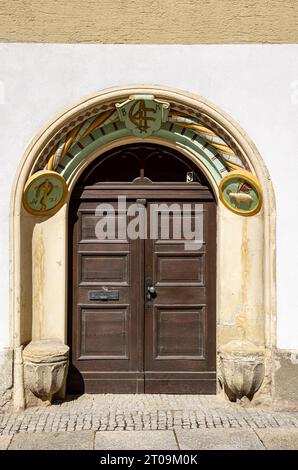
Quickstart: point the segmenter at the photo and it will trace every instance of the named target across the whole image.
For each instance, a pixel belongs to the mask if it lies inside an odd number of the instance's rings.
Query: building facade
[[[77,26],[75,37],[54,27],[41,28],[43,20],[34,9],[34,2],[29,2],[36,27],[30,41],[20,25],[18,37],[8,19],[2,31],[0,78],[1,141],[2,145],[1,202],[1,406],[20,409],[73,393],[221,393],[233,401],[246,397],[255,403],[297,407],[298,363],[297,309],[298,261],[295,173],[298,169],[295,133],[298,122],[298,49],[290,29],[291,5],[280,29],[266,29],[266,37],[251,25],[250,40],[234,33],[222,40],[223,29],[217,29],[218,38],[191,27],[187,37],[180,21],[176,40],[170,27],[158,42],[151,39],[157,25],[152,23],[144,33],[121,44],[122,28],[112,42],[107,29],[105,42],[95,29],[86,45],[86,29]],[[111,213],[124,216],[126,228],[135,214],[144,213],[147,229],[156,215],[171,205],[169,224],[174,231],[175,212],[181,214],[187,203],[191,227],[199,211],[203,227],[199,247],[186,247],[186,235],[164,237],[160,235],[135,237],[121,236],[103,239],[97,236],[98,222]],[[273,9],[271,23],[278,20],[277,12]],[[264,41],[282,44],[251,44]],[[77,44],[54,44],[50,42],[73,42]],[[112,13],[120,22],[119,10]]]

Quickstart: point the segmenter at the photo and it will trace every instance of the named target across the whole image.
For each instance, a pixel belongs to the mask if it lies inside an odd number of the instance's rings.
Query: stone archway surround
[[[250,394],[262,384],[257,394],[261,399],[269,399],[271,394],[272,350],[275,344],[275,202],[270,177],[256,148],[240,127],[226,114],[204,99],[186,92],[165,87],[141,85],[105,90],[67,110],[44,129],[35,139],[25,153],[17,173],[12,193],[11,212],[11,338],[15,353],[14,402],[16,410],[25,406],[23,347],[31,341],[46,340],[58,340],[65,343],[67,335],[67,203],[51,218],[37,218],[26,213],[22,205],[23,188],[40,155],[53,137],[71,121],[91,108],[115,100],[122,100],[133,94],[151,94],[162,100],[173,100],[198,111],[217,123],[218,127],[224,129],[244,157],[247,166],[259,179],[263,194],[263,208],[259,214],[248,218],[234,214],[226,209],[218,198],[217,271],[217,343],[219,363],[218,376],[228,395],[239,396]],[[143,140],[132,136],[126,136],[95,149],[75,170],[68,181],[70,193],[77,179],[85,167],[102,153],[115,146]],[[216,196],[218,196],[218,187],[215,180],[192,152],[179,142],[153,136],[145,140],[174,147],[197,163],[212,184]]]

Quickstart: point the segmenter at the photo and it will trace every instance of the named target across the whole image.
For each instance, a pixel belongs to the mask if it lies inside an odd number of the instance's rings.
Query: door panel
[[[156,360],[169,359],[173,360],[190,359],[204,359],[205,355],[205,307],[190,308],[184,307],[169,306],[165,307],[156,307],[154,318],[154,324],[153,328],[155,332],[154,345],[154,356]]]
[[[143,271],[142,240],[98,240],[95,235],[95,227],[102,217],[94,216],[97,203],[81,201],[77,209],[77,219],[74,223],[73,238],[73,281],[74,285],[72,299],[73,312],[72,331],[72,358],[68,380],[70,389],[75,393],[90,392],[134,393],[142,391],[143,383],[143,368],[142,364],[143,342],[141,333],[143,321],[142,315],[143,301]],[[106,292],[112,292],[115,298],[111,299],[105,298]],[[116,201],[108,200],[111,206],[117,209]],[[102,301],[98,296],[103,296]]]
[[[128,307],[111,307],[109,308],[81,308],[79,314],[81,321],[81,333],[80,354],[78,359],[123,359],[127,360],[129,351],[129,339],[130,313]]]
[[[204,281],[203,277],[204,275],[204,255],[202,252],[199,256],[195,256],[191,253],[177,253],[173,254],[169,253],[159,253],[156,257],[155,264],[155,274],[158,286],[167,285],[189,285],[202,286]]]
[[[204,203],[203,212],[204,243],[199,250],[186,250],[182,234],[180,240],[174,240],[173,222],[174,218],[170,219],[170,234],[172,240],[167,241],[160,238],[145,240],[145,258],[146,276],[152,277],[152,281],[156,294],[150,301],[146,300],[145,311],[145,392],[152,393],[215,393],[215,286],[215,249],[212,257],[208,252],[215,248],[215,213],[213,204]],[[195,218],[194,202],[186,201],[192,206],[191,217]],[[175,200],[176,210],[182,209],[182,203]],[[150,212],[152,217],[157,209],[153,203]]]

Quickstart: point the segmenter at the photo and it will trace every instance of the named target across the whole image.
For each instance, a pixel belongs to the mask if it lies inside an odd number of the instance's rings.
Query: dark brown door
[[[166,240],[159,238],[146,240],[145,259],[145,272],[154,287],[156,297],[151,300],[145,302],[145,391],[149,393],[215,393],[215,275],[215,218],[214,203],[206,202],[202,205],[204,221],[204,242],[199,249],[186,249],[195,247],[185,245],[186,240],[181,235],[181,240],[173,239],[170,231],[170,239]],[[182,209],[182,201],[168,201],[174,208],[170,221],[170,229],[174,219],[176,206],[178,223]],[[189,216],[194,223],[195,210],[196,206],[193,201],[187,201],[192,209]],[[158,209],[150,210],[151,215]]]
[[[97,240],[95,231],[96,223],[100,222],[100,217],[95,215],[97,202],[82,201],[78,208],[78,217],[74,225],[73,254],[73,297],[72,306],[73,310],[72,331],[72,364],[70,370],[70,387],[73,391],[93,393],[98,392],[115,392],[131,393],[143,391],[143,372],[139,364],[139,345],[142,341],[142,320],[140,312],[143,308],[143,290],[141,280],[143,273],[142,245],[141,240],[130,241],[126,240]],[[105,292],[111,292],[116,296],[115,300],[105,299]],[[103,202],[115,207],[117,202],[109,200]]]
[[[216,208],[213,195],[209,188],[197,181],[190,184],[181,182],[163,183],[146,180],[142,171],[141,176],[132,183],[112,183],[101,182],[89,185],[90,177],[74,191],[70,207],[69,236],[70,251],[69,262],[69,277],[72,281],[69,290],[69,343],[71,347],[71,361],[68,379],[68,391],[75,393],[216,393],[215,365],[216,351],[215,277],[216,259]],[[102,216],[95,211],[99,203],[104,203],[117,213],[119,209],[117,198],[122,195],[127,198],[127,208],[136,202],[146,208],[148,229],[151,225],[152,218],[160,218],[162,204],[173,205],[174,210],[169,212],[169,238],[161,235],[159,223],[157,231],[151,238],[133,240],[123,236],[116,239],[98,240],[95,229]],[[179,238],[173,231],[175,217],[185,202],[191,208],[189,216],[192,229],[197,203],[203,211],[203,245],[197,250],[187,247],[183,233]],[[129,223],[130,219],[121,209],[121,213]]]

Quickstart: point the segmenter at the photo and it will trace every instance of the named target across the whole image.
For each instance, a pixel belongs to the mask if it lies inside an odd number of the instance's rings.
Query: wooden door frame
[[[210,260],[211,251],[216,254],[216,216],[214,212],[216,201],[212,190],[198,183],[181,183],[167,182],[165,183],[137,184],[131,183],[102,183],[94,186],[74,187],[70,207],[77,208],[76,201],[80,203],[87,201],[99,203],[101,201],[114,201],[120,196],[126,196],[127,204],[131,201],[142,200],[148,202],[166,202],[166,200],[183,202],[183,200],[198,203],[212,203],[212,207],[209,215],[211,219],[208,223],[208,227],[214,229],[213,235],[209,233],[210,239],[208,243],[208,250],[207,255],[210,261],[206,263],[206,275],[208,279],[208,299],[207,303],[209,313],[208,328],[213,327],[207,340],[214,340],[214,349],[209,358],[211,368],[215,368],[215,371],[199,371],[203,381],[201,386],[205,393],[210,393],[210,387],[213,386],[211,376],[216,374],[216,259]],[[77,316],[75,305],[72,300],[74,284],[77,278],[74,274],[72,282],[68,282],[68,302],[67,343],[70,347],[70,357],[72,357],[72,349],[74,345],[74,335],[73,326],[74,316]],[[146,309],[144,295],[137,302],[142,306],[143,314],[142,319],[138,318],[136,327],[143,331],[137,337],[139,357],[139,365],[145,361],[145,334],[144,329]],[[69,234],[68,247],[69,254],[68,258],[69,272],[75,272],[74,259],[77,259],[76,248],[75,244],[71,243],[72,239]],[[144,269],[146,248],[145,247],[149,240],[138,240],[143,254],[142,263]],[[76,216],[76,212],[69,212],[69,228],[73,227]],[[144,383],[137,388],[137,393],[144,392]],[[145,273],[143,268],[141,287],[145,282],[144,277]],[[142,373],[147,373],[143,366]],[[144,289],[140,290],[144,294]],[[190,374],[185,372],[186,376]]]

